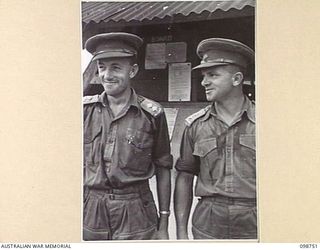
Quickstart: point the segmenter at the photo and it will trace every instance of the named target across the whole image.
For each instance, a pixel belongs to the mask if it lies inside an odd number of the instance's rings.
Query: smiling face
[[[207,100],[212,102],[215,101],[220,101],[225,99],[229,96],[233,94],[235,87],[239,86],[243,78],[243,74],[239,71],[237,67],[230,65],[225,66],[218,66],[206,68],[201,71],[203,78],[201,84],[205,89],[206,96]]]
[[[137,64],[132,65],[132,60],[129,58],[107,58],[103,59],[100,59],[97,61],[99,77],[106,93],[106,94],[111,96],[116,97],[120,96],[130,89],[130,79],[134,77],[137,74],[138,68]]]

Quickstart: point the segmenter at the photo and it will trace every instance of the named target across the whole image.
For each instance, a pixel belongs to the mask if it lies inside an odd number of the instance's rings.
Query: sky
[[[90,63],[92,56],[87,50],[82,50],[81,53],[81,66],[82,72],[83,74],[85,70],[89,63]]]

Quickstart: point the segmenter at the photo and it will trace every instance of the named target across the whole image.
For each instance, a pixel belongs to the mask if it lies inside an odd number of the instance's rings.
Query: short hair
[[[240,72],[243,74],[243,82],[247,75],[248,70],[247,72],[247,68],[236,64],[229,64],[225,66],[229,67],[228,66],[233,68],[235,72],[233,73]]]
[[[138,60],[137,61],[137,56],[135,55],[129,58],[130,60],[130,64],[132,65],[137,64]]]

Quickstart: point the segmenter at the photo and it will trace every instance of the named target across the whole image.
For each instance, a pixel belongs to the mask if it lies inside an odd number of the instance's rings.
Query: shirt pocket
[[[255,135],[253,134],[240,134],[239,138],[240,150],[240,175],[244,178],[255,178],[256,176],[256,144]]]
[[[152,161],[153,135],[149,133],[142,130],[135,130],[131,128],[128,128],[124,141],[125,147],[125,151],[122,155],[122,163],[120,165],[125,173],[129,175],[138,176],[142,176],[147,173]]]
[[[85,130],[84,135],[83,141],[84,147],[84,165],[85,167],[89,167],[92,171],[96,172],[96,170],[100,160],[100,143],[101,139],[102,127],[94,127],[96,128],[87,129]]]
[[[219,156],[217,139],[215,136],[214,138],[210,138],[201,140],[195,143],[194,148],[193,155],[199,157],[200,161],[200,174],[201,178],[207,179],[211,181],[215,180],[219,177],[220,173],[219,167],[220,165],[220,158]]]
[[[201,158],[205,158],[208,154],[210,152],[214,150],[216,151],[217,147],[217,142],[216,138],[210,138],[208,139],[202,140],[198,142],[195,143],[193,155],[198,156]]]

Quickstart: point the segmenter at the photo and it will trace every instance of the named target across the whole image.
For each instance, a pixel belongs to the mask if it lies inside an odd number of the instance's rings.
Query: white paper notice
[[[191,63],[172,63],[174,64],[169,64],[169,88],[168,93],[169,95],[168,100],[171,101],[190,101],[191,87]]]
[[[145,69],[165,69],[167,64],[166,63],[166,44],[164,43],[155,43],[151,44],[147,44],[146,48],[145,65]]]
[[[172,137],[174,128],[177,115],[178,111],[178,108],[164,108],[164,110],[166,117],[167,120],[169,133],[170,139],[171,141]]]

